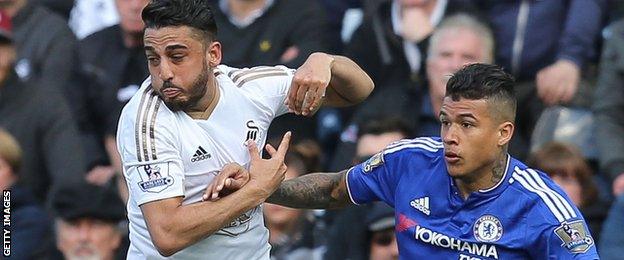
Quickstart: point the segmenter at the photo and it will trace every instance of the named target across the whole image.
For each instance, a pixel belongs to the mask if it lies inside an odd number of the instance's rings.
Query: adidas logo
[[[211,154],[208,153],[203,147],[199,146],[196,152],[193,156],[190,161],[192,162],[196,162],[207,159],[211,158]]]
[[[429,197],[427,196],[425,197],[416,199],[411,201],[410,204],[413,207],[427,215],[430,215],[429,202]]]

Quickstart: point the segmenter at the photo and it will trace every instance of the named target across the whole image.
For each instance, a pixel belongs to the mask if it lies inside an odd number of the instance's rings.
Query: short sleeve
[[[250,68],[232,70],[228,74],[236,86],[242,90],[249,93],[251,97],[257,97],[261,98],[263,105],[269,109],[273,117],[277,117],[288,112],[288,108],[284,103],[287,97],[294,74],[296,70],[281,66],[262,66]]]
[[[544,229],[537,241],[536,250],[531,251],[535,259],[599,259],[596,249],[595,241],[590,234],[584,219],[578,219],[576,220],[566,221],[558,225],[553,225]]]
[[[165,106],[151,90],[145,89],[136,100],[132,100],[124,110],[121,117],[117,137],[118,146],[131,199],[135,200],[138,205],[157,200],[165,199],[184,195],[184,169],[180,154],[176,134],[176,127],[175,116],[171,111],[167,110]]]
[[[399,153],[394,153],[386,154],[384,150],[374,155],[364,162],[349,169],[347,173],[347,186],[350,198],[354,204],[362,204],[380,200],[384,201],[390,205],[394,205],[394,195],[399,177],[400,173],[395,171],[397,162],[399,164]]]

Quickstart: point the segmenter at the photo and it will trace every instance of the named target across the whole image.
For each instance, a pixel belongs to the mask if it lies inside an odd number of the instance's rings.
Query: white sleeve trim
[[[353,197],[350,189],[349,182],[349,175],[351,172],[355,167],[351,167],[347,172],[345,178],[346,185],[349,198],[353,204],[358,205],[362,205],[358,203],[353,199]]]

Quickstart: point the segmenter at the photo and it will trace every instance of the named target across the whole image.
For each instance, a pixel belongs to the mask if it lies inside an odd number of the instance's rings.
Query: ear
[[[498,145],[501,146],[508,144],[511,139],[512,138],[515,127],[513,123],[508,121],[505,122],[499,125],[498,132]]]
[[[222,55],[221,46],[220,42],[214,41],[210,43],[210,44],[206,50],[206,55],[208,64],[207,64],[209,68],[214,68],[220,64],[221,63]]]

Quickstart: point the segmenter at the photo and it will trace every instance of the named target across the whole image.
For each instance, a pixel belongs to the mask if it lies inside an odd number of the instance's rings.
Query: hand
[[[236,163],[230,163],[225,165],[216,177],[210,184],[206,189],[202,197],[204,201],[209,200],[214,201],[220,198],[228,195],[243,187],[250,179],[249,172],[245,168],[240,165]]]
[[[546,105],[554,105],[560,103],[565,103],[571,101],[577,91],[580,79],[580,68],[574,63],[567,60],[560,60],[555,63],[539,71],[537,75],[536,80],[538,95]]]
[[[329,84],[331,79],[331,68],[334,58],[327,54],[321,53],[313,53],[308,58],[304,64],[295,72],[285,105],[293,112],[298,115],[310,116],[314,114],[320,107],[322,99]]]
[[[287,132],[284,136],[277,150],[269,144],[266,145],[266,149],[271,157],[270,159],[262,159],[259,153],[257,146],[253,140],[249,140],[247,145],[251,158],[249,173],[250,177],[248,184],[260,190],[264,198],[268,198],[278,187],[284,179],[287,168],[284,162],[284,158],[288,149],[291,137],[291,133]]]
[[[102,186],[108,182],[116,173],[114,167],[110,166],[97,166],[92,169],[92,170],[88,172],[85,178],[87,182],[92,184]]]
[[[613,192],[615,196],[617,196],[624,193],[624,173],[622,173],[614,180],[613,185]]]

